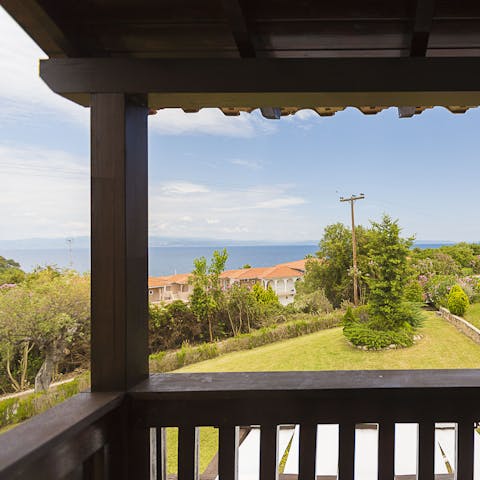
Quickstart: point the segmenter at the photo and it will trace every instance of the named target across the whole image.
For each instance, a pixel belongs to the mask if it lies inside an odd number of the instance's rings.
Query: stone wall
[[[441,316],[458,329],[461,332],[470,338],[477,343],[480,344],[480,330],[471,324],[461,317],[457,316],[453,314],[446,308],[440,307],[439,311],[439,315]]]

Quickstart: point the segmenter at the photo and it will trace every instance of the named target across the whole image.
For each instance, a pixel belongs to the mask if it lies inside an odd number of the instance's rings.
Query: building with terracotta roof
[[[306,260],[299,260],[280,264],[270,267],[256,267],[240,269],[226,270],[220,275],[221,287],[226,290],[230,288],[235,284],[240,284],[251,288],[254,284],[259,284],[266,288],[271,287],[279,298],[280,303],[286,305],[293,302],[296,291],[295,288],[295,283],[304,276]],[[193,287],[189,283],[190,274],[178,274],[174,275],[159,277],[149,277],[149,298],[152,303],[169,303],[175,300],[187,301],[193,291]]]
[[[151,303],[169,303],[175,300],[187,301],[194,288],[189,283],[189,278],[192,274],[175,274],[175,275],[155,277],[149,277],[148,281],[149,295],[149,299]]]

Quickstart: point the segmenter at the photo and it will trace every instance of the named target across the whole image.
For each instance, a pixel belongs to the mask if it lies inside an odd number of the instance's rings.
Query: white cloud
[[[73,121],[87,127],[89,122],[89,110],[61,97],[53,93],[39,77],[39,59],[48,57],[11,17],[0,6],[0,124],[28,118],[33,115],[60,116],[63,121]],[[197,113],[185,113],[180,109],[166,109],[160,111],[154,116],[149,116],[149,124],[153,132],[170,135],[189,134],[206,134],[249,138],[259,134],[267,134],[275,131],[275,125],[271,121],[264,119],[257,112],[252,114],[242,113],[237,117],[226,116],[218,109],[203,109]]]
[[[305,199],[298,197],[288,196],[286,197],[276,198],[270,199],[259,203],[254,207],[259,208],[274,209],[287,207],[292,206],[300,205],[306,203]]]
[[[168,182],[162,185],[161,189],[164,194],[177,195],[186,195],[196,193],[208,193],[209,189],[205,186],[189,182],[184,182],[180,181],[178,182]]]
[[[318,113],[315,111],[311,109],[304,109],[297,111],[294,116],[290,117],[290,118],[304,121],[306,120],[310,120],[314,118],[316,119],[320,118]]]
[[[242,188],[237,187],[233,188],[208,186],[209,192],[192,192],[187,195],[174,195],[167,193],[164,184],[151,187],[149,206],[150,210],[150,235],[205,237],[224,239],[245,239],[253,240],[267,239],[290,240],[298,239],[298,232],[305,230],[305,219],[299,207],[307,201],[299,196],[291,196],[290,191],[295,187],[291,185],[260,185]]]
[[[0,144],[0,169],[2,173],[2,186],[0,198],[0,215],[2,227],[0,234],[0,238],[5,239],[36,237],[48,237],[88,235],[90,228],[89,212],[90,190],[88,159],[74,156],[65,152],[35,148],[17,148]]]
[[[162,134],[172,135],[187,134],[200,134],[217,135],[249,138],[259,134],[271,134],[277,129],[271,120],[267,120],[262,117],[256,112],[251,114],[243,112],[238,116],[226,116],[218,109],[203,109],[196,113],[185,113],[180,109],[169,109],[161,110],[155,115],[149,117],[149,125],[152,131]]]
[[[78,122],[84,125],[88,125],[89,114],[88,110],[53,93],[39,77],[39,59],[48,57],[8,14],[0,6],[0,66],[1,70],[0,81],[0,122],[4,123],[40,113],[46,115],[53,113],[62,114],[62,120]]]
[[[248,159],[233,159],[229,161],[231,164],[247,168],[253,170],[258,170],[263,169],[263,164],[259,161]]]

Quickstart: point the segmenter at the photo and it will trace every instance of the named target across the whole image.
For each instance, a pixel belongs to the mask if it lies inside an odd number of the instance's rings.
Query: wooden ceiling
[[[185,58],[199,57],[232,58],[243,56],[278,57],[394,57],[414,55],[439,56],[480,56],[480,2],[456,0],[397,0],[393,1],[375,0],[364,1],[266,0],[141,0],[2,0],[1,4],[27,31],[50,57],[67,56],[83,56],[104,57],[127,56],[147,58]]]
[[[374,0],[339,0],[333,1],[299,0],[32,0],[0,0],[1,4],[51,58],[92,58],[183,59],[239,59],[243,58],[278,59],[408,58],[412,57],[439,58],[480,57],[480,2],[469,0],[398,0],[394,1]],[[259,105],[249,105],[242,107],[222,105],[224,113],[237,114],[241,110],[249,110]],[[366,114],[381,110],[385,106],[359,106]],[[280,110],[282,114],[294,113],[296,105],[288,105]],[[331,115],[335,111],[312,105],[318,113]],[[465,111],[466,106],[450,107],[455,112]],[[418,107],[414,113],[420,113],[425,107]],[[329,105],[338,111],[343,106]]]

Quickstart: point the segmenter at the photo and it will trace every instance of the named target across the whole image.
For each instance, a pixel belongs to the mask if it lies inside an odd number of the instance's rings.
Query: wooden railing
[[[116,458],[120,455],[122,434],[123,394],[99,393],[81,393],[59,405],[31,419],[0,436],[0,480],[28,480],[94,480],[108,478],[120,478],[119,472],[121,468]]]
[[[411,479],[415,476],[395,476],[395,423],[418,423],[418,461],[416,475],[421,480],[433,479],[435,464],[435,423],[456,423],[456,471],[454,475],[439,475],[435,478],[472,480],[474,460],[474,425],[480,418],[480,370],[430,371],[293,372],[189,374],[174,374],[154,375],[130,391],[132,413],[137,429],[157,428],[156,470],[165,476],[164,460],[166,455],[162,427],[178,427],[178,480],[190,480],[198,478],[198,442],[197,427],[214,426],[219,428],[218,474],[221,480],[236,480],[238,470],[238,427],[260,426],[260,455],[259,480],[273,480],[278,478],[279,453],[278,448],[278,425],[300,425],[298,478],[302,480],[316,479],[317,424],[338,424],[338,479],[353,480],[355,467],[355,425],[367,423],[378,424],[378,479],[383,480],[398,478]]]
[[[165,427],[178,427],[178,480],[195,480],[203,476],[198,467],[198,427],[217,426],[219,434],[218,470],[209,472],[209,479],[234,480],[238,477],[238,452],[243,433],[253,426],[260,426],[260,449],[259,480],[274,480],[279,478],[278,426],[283,425],[299,425],[298,474],[281,476],[280,480],[313,480],[318,478],[316,470],[317,446],[317,425],[338,423],[338,474],[328,479],[353,480],[355,468],[355,426],[366,423],[378,425],[378,479],[386,480],[395,478],[429,480],[434,478],[435,422],[449,422],[457,425],[455,473],[435,477],[447,479],[473,480],[475,422],[480,419],[480,370],[459,370],[454,371],[396,371],[170,374],[154,375],[125,394],[103,393],[81,394],[41,415],[0,436],[0,479],[43,479],[54,480],[105,479],[166,480],[169,476],[166,468]],[[395,477],[395,425],[401,423],[418,423],[418,463],[416,476]]]

